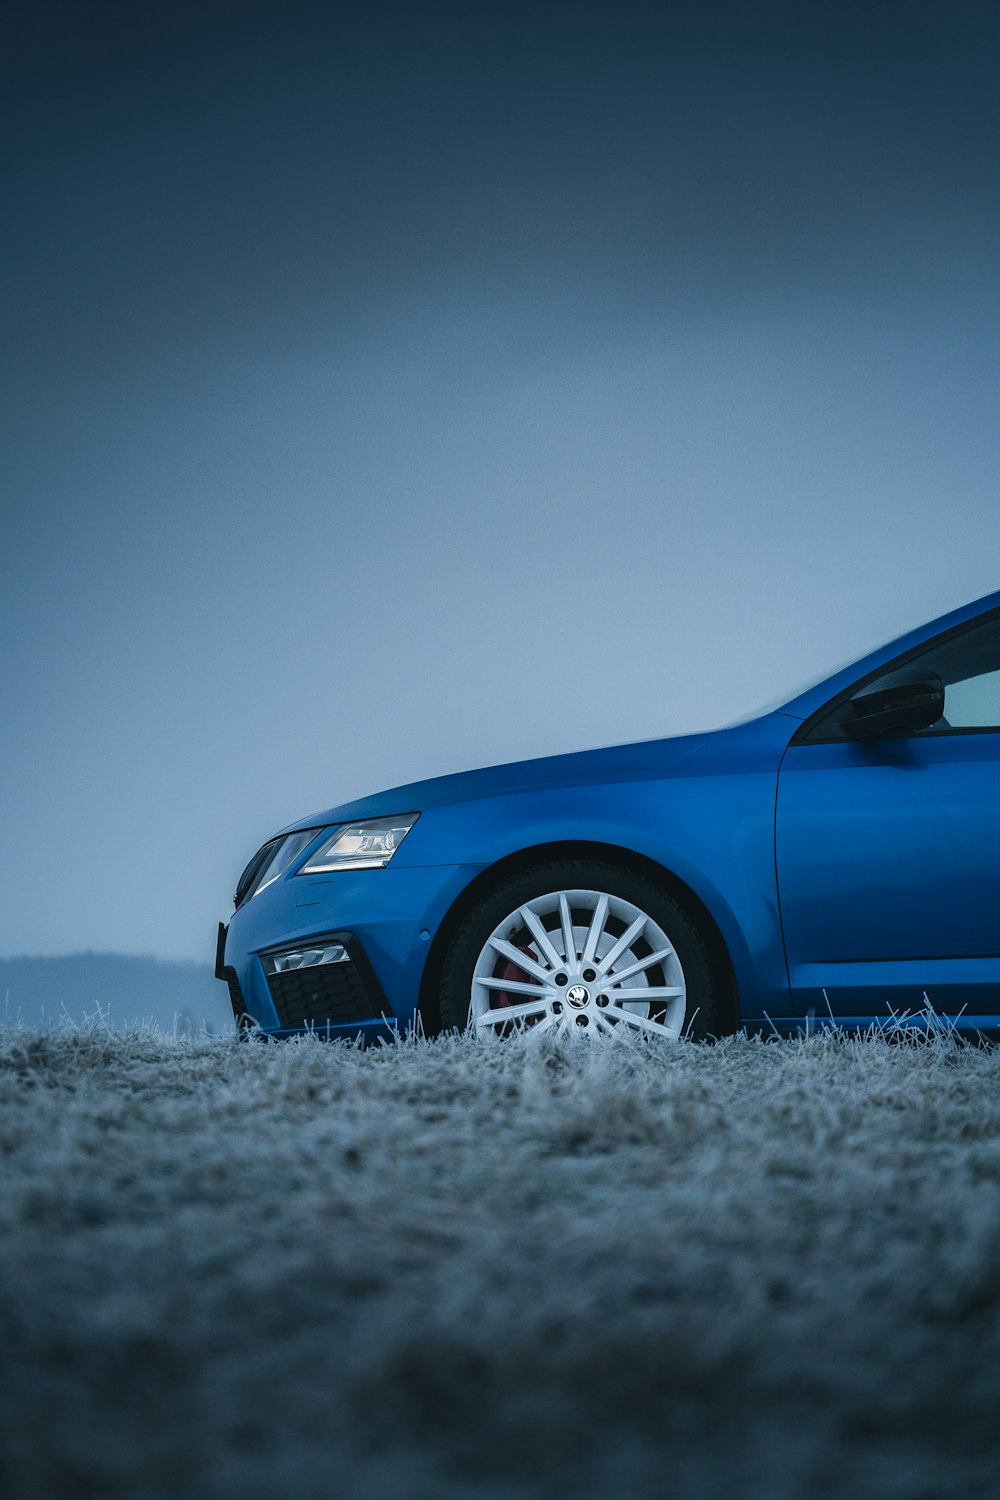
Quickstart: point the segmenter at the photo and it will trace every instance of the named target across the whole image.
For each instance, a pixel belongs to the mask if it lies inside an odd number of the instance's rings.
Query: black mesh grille
[[[269,987],[281,1028],[289,1028],[348,1023],[372,1018],[374,1009],[356,965],[351,961],[335,964],[320,965],[269,976]]]
[[[238,1026],[245,1026],[251,1024],[246,1008],[236,971],[233,967],[226,967],[223,972],[228,986],[233,1013]]]

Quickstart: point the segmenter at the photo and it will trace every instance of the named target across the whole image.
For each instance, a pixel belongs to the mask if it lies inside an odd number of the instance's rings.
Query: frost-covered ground
[[[190,1497],[400,1500],[546,1495],[761,1500],[996,1496],[1000,1486],[1000,1054],[939,1039],[906,1045],[825,1038],[769,1045],[736,1037],[720,1045],[545,1046],[523,1038],[485,1049],[455,1038],[364,1052],[314,1041],[280,1045],[71,1031],[0,1033],[0,1402],[0,1488],[7,1497]]]

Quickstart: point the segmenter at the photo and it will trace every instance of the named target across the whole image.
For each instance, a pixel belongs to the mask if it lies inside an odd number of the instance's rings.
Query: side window
[[[975,626],[936,642],[913,654],[889,664],[879,676],[853,686],[851,694],[863,685],[876,687],[881,677],[889,678],[902,669],[918,673],[924,670],[938,674],[944,685],[944,715],[927,729],[900,731],[908,736],[930,735],[967,730],[1000,730],[1000,616],[993,616]],[[841,726],[848,709],[846,694],[814,723],[804,738],[811,741],[826,741],[847,737]]]
[[[906,664],[916,669],[925,668],[937,672],[945,686],[944,717],[933,728],[920,732],[931,733],[948,730],[1000,728],[1000,619],[994,618],[968,631],[930,648]]]
[[[1000,726],[1000,667],[976,676],[946,684],[945,707],[945,718],[951,727],[962,728],[986,728]]]

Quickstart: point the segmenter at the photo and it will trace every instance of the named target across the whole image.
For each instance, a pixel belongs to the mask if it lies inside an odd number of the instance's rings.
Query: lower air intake
[[[354,962],[314,966],[270,975],[268,979],[270,993],[281,1028],[321,1027],[325,1025],[337,1025],[372,1019],[374,1008]]]

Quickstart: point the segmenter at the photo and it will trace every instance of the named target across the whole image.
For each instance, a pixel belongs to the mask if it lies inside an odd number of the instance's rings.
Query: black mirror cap
[[[929,728],[944,715],[944,684],[939,675],[929,670],[903,669],[869,683],[852,696],[845,707],[848,711],[841,720],[841,728],[848,737],[855,739],[874,738],[908,730],[912,731]]]

